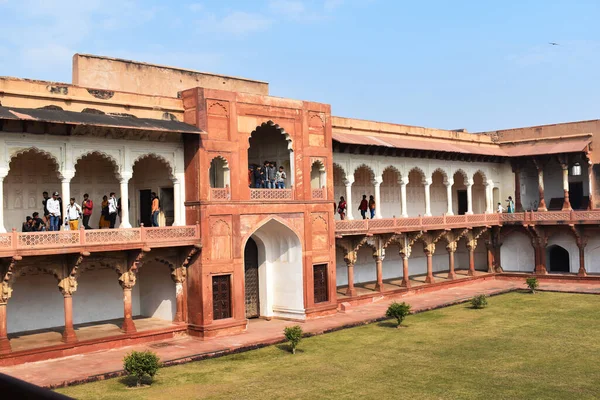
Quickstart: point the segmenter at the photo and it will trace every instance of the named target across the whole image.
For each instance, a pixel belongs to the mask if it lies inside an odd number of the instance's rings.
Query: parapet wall
[[[74,54],[73,59],[73,84],[81,86],[142,94],[172,97],[176,97],[178,92],[195,87],[268,95],[268,83],[260,81],[242,78],[232,77],[146,63],[113,58],[82,54]]]

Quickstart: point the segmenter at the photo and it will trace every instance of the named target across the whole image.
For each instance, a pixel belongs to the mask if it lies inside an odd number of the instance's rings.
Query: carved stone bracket
[[[424,244],[424,250],[425,254],[429,254],[433,255],[435,252],[436,243],[446,235],[446,231],[436,231],[434,232],[430,232],[422,234],[421,239]]]
[[[446,246],[446,250],[453,253],[457,251],[458,242],[468,233],[469,229],[465,228],[465,229],[454,230],[446,231],[444,237],[446,241],[447,245]]]
[[[145,257],[150,250],[150,249],[145,248],[138,250],[129,252],[127,255],[127,261],[126,270],[121,273],[119,277],[119,283],[123,289],[132,289],[136,282],[138,270],[143,266],[143,262]]]
[[[466,246],[468,250],[473,251],[475,250],[477,246],[477,242],[481,235],[486,232],[488,228],[486,227],[482,227],[478,228],[474,228],[470,230],[466,233]]]
[[[2,280],[0,290],[0,304],[6,305],[12,294],[12,285],[14,281],[14,272],[17,264],[22,258],[19,256],[15,256],[8,261],[0,264],[0,277]]]
[[[83,252],[78,255],[74,256],[70,255],[65,256],[65,270],[64,274],[59,281],[58,285],[59,289],[64,296],[71,295],[76,292],[78,284],[77,280],[79,276],[79,269],[85,258],[91,254],[88,252]]]

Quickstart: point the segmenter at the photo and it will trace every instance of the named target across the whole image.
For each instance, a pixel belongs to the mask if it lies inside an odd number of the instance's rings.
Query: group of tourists
[[[39,212],[34,212],[31,216],[27,216],[25,221],[22,226],[22,232],[56,231],[60,231],[61,221],[65,230],[75,230],[79,229],[79,220],[82,219],[82,226],[86,229],[92,229],[89,225],[89,221],[94,209],[94,203],[86,192],[83,196],[83,200],[81,205],[77,204],[74,197],[70,198],[69,203],[66,208],[66,214],[63,219],[62,212],[62,199],[58,192],[54,192],[50,198],[48,192],[43,192],[43,198],[42,203],[44,216],[40,219]],[[98,229],[114,229],[117,216],[121,217],[121,198],[117,199],[114,192],[110,192],[109,196],[104,195],[101,204],[101,214]],[[160,202],[158,197],[155,192],[152,192],[151,214],[153,227],[159,227],[158,219],[160,212]],[[128,202],[128,209],[130,206],[130,202]]]
[[[366,195],[363,195],[361,202],[358,208],[360,212],[363,219],[367,219],[367,216],[370,215],[370,219],[374,219],[376,211],[376,203],[373,195],[370,195],[368,201]],[[337,206],[334,202],[334,208],[340,216],[341,221],[345,219],[347,210],[347,204],[344,197],[342,196]]]
[[[248,181],[249,187],[254,188],[281,189],[285,189],[286,185],[285,183],[287,178],[283,165],[277,168],[276,162],[269,161],[265,161],[263,166],[255,164],[249,166],[248,171]]]

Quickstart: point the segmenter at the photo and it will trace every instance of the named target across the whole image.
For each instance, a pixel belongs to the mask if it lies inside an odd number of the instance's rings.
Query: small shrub
[[[397,327],[400,327],[402,323],[405,318],[410,312],[411,306],[405,302],[399,303],[395,302],[391,303],[386,312],[386,317],[391,318],[395,318],[397,321]]]
[[[124,369],[128,374],[137,378],[137,386],[141,386],[142,380],[144,377],[148,376],[151,381],[156,374],[161,366],[159,358],[153,351],[145,351],[141,352],[133,351],[127,354],[124,359]]]
[[[284,330],[284,334],[286,338],[290,343],[291,351],[292,349],[292,354],[295,354],[296,350],[297,347],[302,337],[303,333],[302,329],[300,326],[296,325],[295,326],[287,327]]]
[[[537,278],[531,277],[533,278],[528,278],[526,279],[526,283],[529,288],[531,292],[531,293],[535,293],[535,290],[538,288],[539,284]]]
[[[484,308],[488,305],[487,298],[485,294],[481,294],[481,295],[474,296],[471,300],[471,304],[474,309],[480,309]]]

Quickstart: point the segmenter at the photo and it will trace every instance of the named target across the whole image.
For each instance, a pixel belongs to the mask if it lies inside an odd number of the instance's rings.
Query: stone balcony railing
[[[37,255],[70,253],[86,251],[103,251],[182,246],[199,244],[200,238],[199,224],[189,226],[147,227],[120,229],[107,229],[45,232],[23,233],[15,231],[8,233],[0,234],[0,257],[8,257],[16,255]]]
[[[525,225],[548,224],[575,224],[600,223],[600,211],[548,211],[546,212],[532,212],[493,214],[478,214],[454,216],[444,216],[396,218],[363,220],[346,220],[336,221],[336,235],[342,235],[388,233],[397,232],[406,232],[424,230],[449,229],[465,227],[496,226],[506,224],[521,224]]]
[[[263,201],[276,200],[293,200],[294,197],[293,188],[287,189],[261,189],[263,188],[254,189],[250,188],[250,200],[259,200]]]

